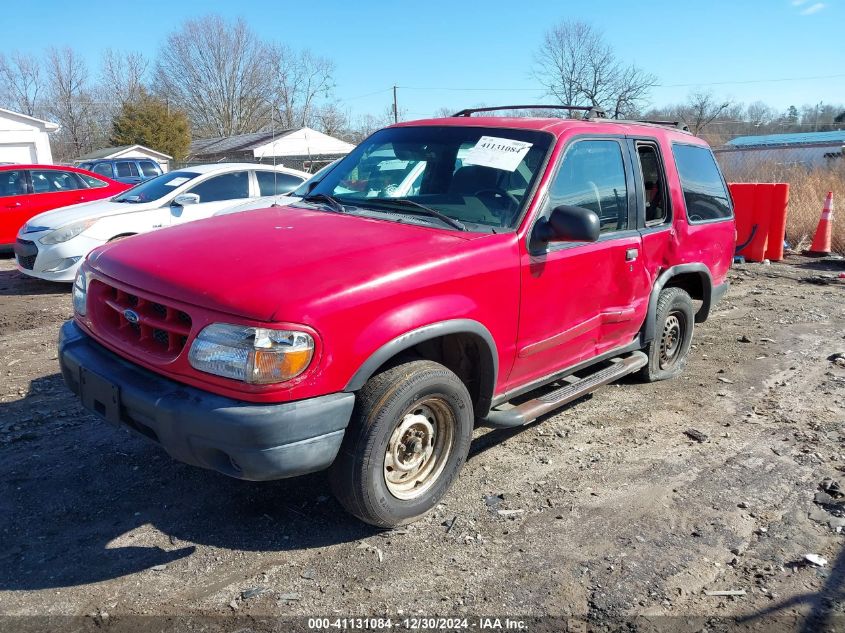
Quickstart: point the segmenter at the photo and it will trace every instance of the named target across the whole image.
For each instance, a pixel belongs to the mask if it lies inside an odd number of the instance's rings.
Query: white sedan
[[[112,240],[213,216],[217,211],[259,196],[280,195],[292,191],[311,176],[307,173],[287,168],[247,163],[227,163],[192,167],[170,172],[146,181],[110,199],[79,204],[53,210],[33,217],[20,229],[15,249],[18,270],[27,275],[51,281],[72,282],[83,259],[94,248]]]

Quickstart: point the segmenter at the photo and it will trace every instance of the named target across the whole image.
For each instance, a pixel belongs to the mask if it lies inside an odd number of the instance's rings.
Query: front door
[[[242,202],[250,198],[251,185],[250,180],[250,172],[245,170],[213,176],[197,184],[185,192],[199,195],[199,203],[182,206],[171,206],[171,224],[175,225],[190,221],[211,217],[214,213]]]
[[[582,361],[631,342],[638,331],[647,308],[648,280],[640,252],[641,238],[637,230],[632,166],[623,139],[614,136],[576,140],[570,144],[552,181],[541,216],[547,217],[557,205],[586,207],[598,215],[601,225],[600,241],[592,243],[525,244],[521,262],[521,300],[516,359],[509,380],[510,385],[524,384],[547,376]]]
[[[17,169],[0,171],[0,245],[6,245],[14,243],[18,232],[22,225],[33,215],[29,210],[29,187],[25,170]]]

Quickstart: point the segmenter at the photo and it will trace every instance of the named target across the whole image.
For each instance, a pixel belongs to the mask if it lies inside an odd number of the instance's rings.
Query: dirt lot
[[[749,616],[752,629],[772,630],[760,617],[778,616],[809,631],[845,625],[845,528],[841,528],[845,500],[826,477],[845,485],[845,367],[827,357],[845,350],[845,280],[836,281],[842,262],[791,258],[785,264],[740,266],[731,273],[732,290],[707,323],[697,328],[689,367],[681,379],[647,386],[631,381],[608,387],[541,422],[512,433],[478,428],[471,456],[456,486],[435,513],[405,529],[382,533],[350,519],[330,496],[323,475],[263,484],[244,483],[174,462],[157,447],[88,416],[64,386],[57,372],[55,341],[59,323],[70,315],[69,288],[21,278],[7,258],[0,261],[0,613],[83,615],[96,624],[138,614],[249,615],[407,615],[411,614],[572,615],[610,626],[632,616]],[[807,552],[826,558],[824,567],[804,562]],[[705,595],[712,590],[745,590],[735,597]],[[700,443],[684,433],[691,428],[707,436]]]

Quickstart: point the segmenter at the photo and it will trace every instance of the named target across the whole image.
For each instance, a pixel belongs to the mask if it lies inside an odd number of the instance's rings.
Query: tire
[[[361,520],[375,526],[389,528],[408,523],[429,512],[448,491],[466,459],[472,436],[474,418],[472,402],[466,387],[454,373],[438,363],[423,360],[403,363],[373,376],[357,394],[355,407],[339,453],[329,472],[330,484],[335,495],[346,510]]]
[[[662,290],[658,298],[655,322],[655,336],[645,349],[648,356],[648,363],[640,372],[640,377],[644,380],[651,382],[673,378],[681,374],[686,365],[694,328],[694,316],[692,300],[687,292],[680,288],[671,287]]]

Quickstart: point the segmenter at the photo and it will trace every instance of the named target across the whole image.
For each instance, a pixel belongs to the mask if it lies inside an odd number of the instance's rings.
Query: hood
[[[307,323],[312,308],[356,289],[378,288],[384,293],[391,282],[426,272],[438,262],[453,258],[463,244],[483,234],[464,233],[329,212],[287,207],[278,207],[209,218],[115,242],[95,250],[88,260],[91,266],[107,276],[161,296],[223,312],[263,321],[290,321]]]
[[[93,218],[100,218],[120,214],[144,210],[161,206],[158,201],[139,203],[121,203],[113,202],[109,199],[85,202],[45,212],[35,216],[26,223],[31,226],[39,226],[54,229],[76,222]]]

